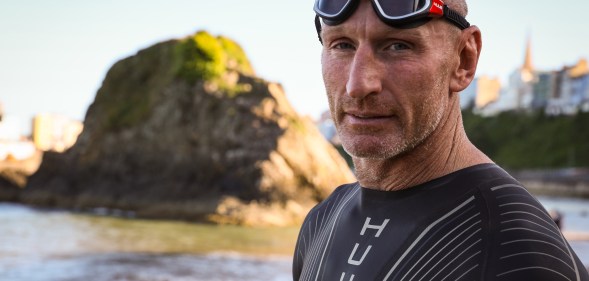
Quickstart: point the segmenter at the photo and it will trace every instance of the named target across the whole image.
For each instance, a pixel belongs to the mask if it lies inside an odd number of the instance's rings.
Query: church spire
[[[528,35],[525,53],[525,58],[524,63],[521,69],[529,72],[532,72],[534,68],[533,67],[532,61],[531,46],[531,37],[532,36]]]

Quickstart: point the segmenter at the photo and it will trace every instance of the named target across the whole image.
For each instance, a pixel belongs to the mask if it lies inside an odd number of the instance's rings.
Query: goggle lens
[[[380,0],[375,1],[381,12],[385,16],[394,18],[401,17],[413,14],[418,11],[422,10],[426,4],[429,4],[429,1],[422,0],[404,1]]]
[[[343,13],[344,9],[349,5],[352,0],[317,0],[315,6],[315,11],[322,14],[324,16],[337,16]]]

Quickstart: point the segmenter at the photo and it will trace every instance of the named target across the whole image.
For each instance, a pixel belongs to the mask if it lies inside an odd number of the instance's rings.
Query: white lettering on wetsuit
[[[360,233],[363,237],[368,229],[377,230],[376,235],[375,233],[375,238],[379,238],[385,228],[390,220],[386,218],[381,225],[370,225],[371,217],[367,217]],[[354,247],[348,259],[348,264],[352,265],[357,266],[361,265],[364,260],[369,253],[372,248],[372,245],[368,245],[364,251],[360,259],[358,260],[354,258],[356,256],[356,252],[360,246],[360,243],[355,243]],[[345,275],[346,277],[346,272],[343,272],[341,276],[340,281],[344,281]],[[353,273],[350,277],[349,281],[353,281],[355,277]]]
[[[365,232],[368,228],[373,229],[378,229],[378,231],[375,236],[376,237],[378,238],[381,234],[384,229],[390,220],[389,219],[385,219],[382,225],[370,225],[371,218],[369,217],[367,217],[366,221],[360,234],[362,237],[365,233]]]

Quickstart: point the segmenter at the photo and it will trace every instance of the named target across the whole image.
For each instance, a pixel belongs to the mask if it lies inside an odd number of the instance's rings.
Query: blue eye
[[[400,50],[405,50],[410,49],[409,45],[402,43],[392,43],[389,48],[393,50],[399,51]]]
[[[335,44],[334,48],[339,49],[354,49],[354,46],[352,44],[345,42],[342,42]]]

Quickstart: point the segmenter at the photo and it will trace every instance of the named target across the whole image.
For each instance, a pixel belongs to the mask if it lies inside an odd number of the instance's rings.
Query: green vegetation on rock
[[[119,61],[110,69],[97,94],[94,106],[99,107],[103,117],[103,128],[107,130],[115,130],[123,128],[133,127],[148,118],[161,88],[173,79],[173,64],[172,60],[174,41],[160,43],[146,49],[139,51],[137,55]]]
[[[229,69],[232,69],[246,75],[252,76],[254,75],[254,71],[245,53],[239,44],[232,40],[224,36],[220,36],[217,38],[227,55],[227,65]]]
[[[229,70],[234,70],[246,75],[253,75],[253,69],[242,48],[235,42],[228,38],[220,36],[215,37],[205,31],[198,31],[195,35],[181,40],[177,46],[177,56],[176,58],[179,62],[178,75],[192,82],[199,80],[209,81],[218,79]]]
[[[158,101],[159,92],[175,78],[183,79],[189,83],[204,82],[209,84],[212,91],[231,98],[243,93],[251,91],[251,85],[238,83],[241,75],[254,76],[254,71],[244,51],[237,43],[226,37],[221,36],[215,37],[205,31],[200,31],[195,34],[181,40],[173,40],[160,43],[140,51],[136,55],[117,62],[110,70],[105,81],[96,98],[97,105],[104,113],[101,126],[106,130],[116,130],[135,126],[149,117],[154,106]]]
[[[220,42],[206,31],[200,31],[193,36],[181,41],[177,46],[179,55],[179,59],[181,63],[178,75],[193,82],[197,80],[208,80],[220,77],[226,70],[226,55]]]

